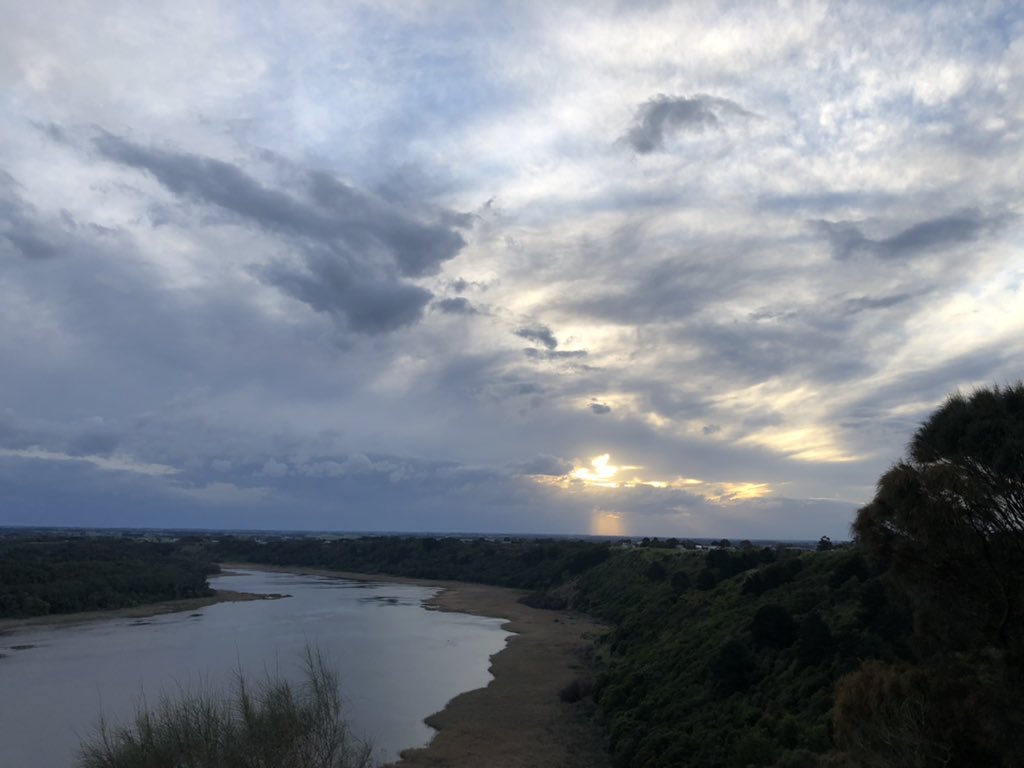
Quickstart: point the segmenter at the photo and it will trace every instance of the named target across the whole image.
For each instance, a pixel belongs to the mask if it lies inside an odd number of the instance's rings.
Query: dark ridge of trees
[[[369,573],[381,573],[405,577],[468,581],[533,590],[544,590],[555,587],[602,563],[613,554],[610,545],[604,542],[540,539],[533,540],[515,539],[502,540],[384,536],[339,539],[325,541],[312,538],[278,539],[256,541],[249,537],[224,536],[211,543],[210,552],[217,560],[258,563],[285,566],[293,565]]]
[[[192,544],[151,542],[105,536],[93,537],[20,536],[0,538],[0,617],[27,617],[84,611],[115,609],[168,600],[206,596],[212,594],[206,578],[220,569],[206,556],[202,547]]]

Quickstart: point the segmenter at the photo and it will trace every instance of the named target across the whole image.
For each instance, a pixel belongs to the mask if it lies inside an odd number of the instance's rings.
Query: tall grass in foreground
[[[353,736],[343,716],[337,673],[327,666],[319,652],[307,647],[303,659],[305,678],[298,686],[275,676],[253,686],[240,671],[230,695],[189,691],[176,698],[164,696],[153,710],[141,704],[132,725],[112,726],[102,719],[94,735],[80,746],[78,768],[369,768],[372,764],[370,746]]]

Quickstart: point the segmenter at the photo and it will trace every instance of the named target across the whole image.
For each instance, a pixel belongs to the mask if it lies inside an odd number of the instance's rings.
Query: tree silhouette
[[[859,511],[854,526],[855,535],[872,553],[890,564],[892,576],[905,588],[916,604],[915,618],[921,640],[941,649],[986,642],[1006,648],[1020,648],[1024,623],[1024,383],[976,391],[969,398],[959,393],[950,397],[916,432],[909,446],[907,459],[898,463],[880,479],[875,499]]]

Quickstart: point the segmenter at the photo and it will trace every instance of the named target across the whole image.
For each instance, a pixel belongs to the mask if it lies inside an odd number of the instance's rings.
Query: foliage
[[[622,551],[577,578],[574,606],[609,620],[614,626],[601,645],[606,662],[594,695],[603,712],[615,765],[632,768],[753,765],[817,766],[832,748],[831,717],[834,684],[867,657],[896,661],[910,653],[905,641],[910,621],[904,617],[902,635],[891,631],[889,611],[898,612],[901,603],[883,590],[883,610],[863,612],[864,593],[880,583],[869,561],[855,548],[828,551],[771,553],[775,563],[756,564],[765,555],[757,549],[752,569],[723,578],[707,590],[672,588],[678,573],[694,581],[711,566],[726,574],[751,561],[738,552],[719,550],[717,555],[680,551],[675,557],[659,560],[669,577],[655,583],[645,577],[653,552]],[[775,585],[762,595],[743,588],[754,577]]]
[[[1024,446],[1024,383],[1011,387],[976,391],[972,396],[954,395],[919,428],[910,443],[907,460],[898,463],[880,479],[875,499],[859,511],[853,530],[867,549],[890,567],[892,576],[913,596],[917,623],[929,627],[918,635],[933,650],[968,648],[983,642],[1020,649],[1024,640]]]
[[[188,693],[177,699],[164,698],[155,709],[140,708],[132,725],[112,726],[102,720],[97,733],[81,746],[78,768],[368,768],[371,764],[371,748],[354,737],[342,716],[342,706],[336,673],[326,665],[319,653],[308,648],[304,658],[305,681],[298,687],[281,678],[270,678],[255,687],[239,672],[232,696],[220,696],[204,692]]]
[[[760,607],[754,615],[750,627],[753,643],[756,648],[785,648],[791,645],[796,639],[798,635],[798,627],[791,614],[783,607],[779,605],[765,605]]]
[[[153,542],[107,536],[91,538],[75,537],[8,535],[0,539],[0,617],[22,617],[95,610],[115,609],[159,601],[206,596],[212,593],[207,583],[207,576],[219,568],[191,544]]]
[[[307,537],[270,539],[265,541],[239,536],[224,536],[212,543],[211,555],[220,561],[248,561],[267,564],[330,568],[338,570],[444,580],[462,580],[534,590],[551,588],[601,563],[612,554],[608,543],[549,539],[506,539],[379,536],[322,540]]]
[[[940,766],[1013,766],[1024,749],[1024,709],[1018,695],[1024,680],[1024,384],[980,390],[968,397],[956,393],[916,431],[905,458],[880,478],[875,499],[859,511],[853,528],[860,542],[885,571],[885,582],[899,591],[913,618],[913,657],[900,664],[868,663],[842,680],[838,690],[835,725],[837,740],[850,764],[881,768]],[[893,604],[880,580],[869,579],[861,599],[860,618],[893,627]]]

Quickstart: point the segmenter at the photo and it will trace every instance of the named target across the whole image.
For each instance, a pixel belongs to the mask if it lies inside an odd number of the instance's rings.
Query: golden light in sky
[[[620,536],[625,535],[623,523],[622,515],[618,513],[604,510],[595,510],[591,522],[591,528],[590,532],[592,535],[609,536]]]
[[[571,477],[582,481],[588,485],[593,485],[612,488],[620,487],[621,482],[615,480],[615,476],[622,470],[638,469],[641,467],[625,466],[616,466],[609,463],[611,458],[609,452],[592,458],[590,462],[591,468],[579,467],[574,469],[570,475]]]
[[[608,490],[646,487],[654,489],[674,489],[683,490],[703,497],[711,503],[722,505],[743,501],[764,498],[774,491],[769,483],[722,481],[708,481],[696,478],[680,476],[667,480],[642,478],[637,471],[644,469],[638,465],[613,465],[610,453],[603,453],[590,459],[586,464],[576,467],[569,473],[560,477],[541,475],[531,478],[536,482],[572,491],[591,490],[598,492]],[[595,521],[591,527],[596,530],[599,524]],[[602,522],[601,527],[607,526],[608,522]]]

